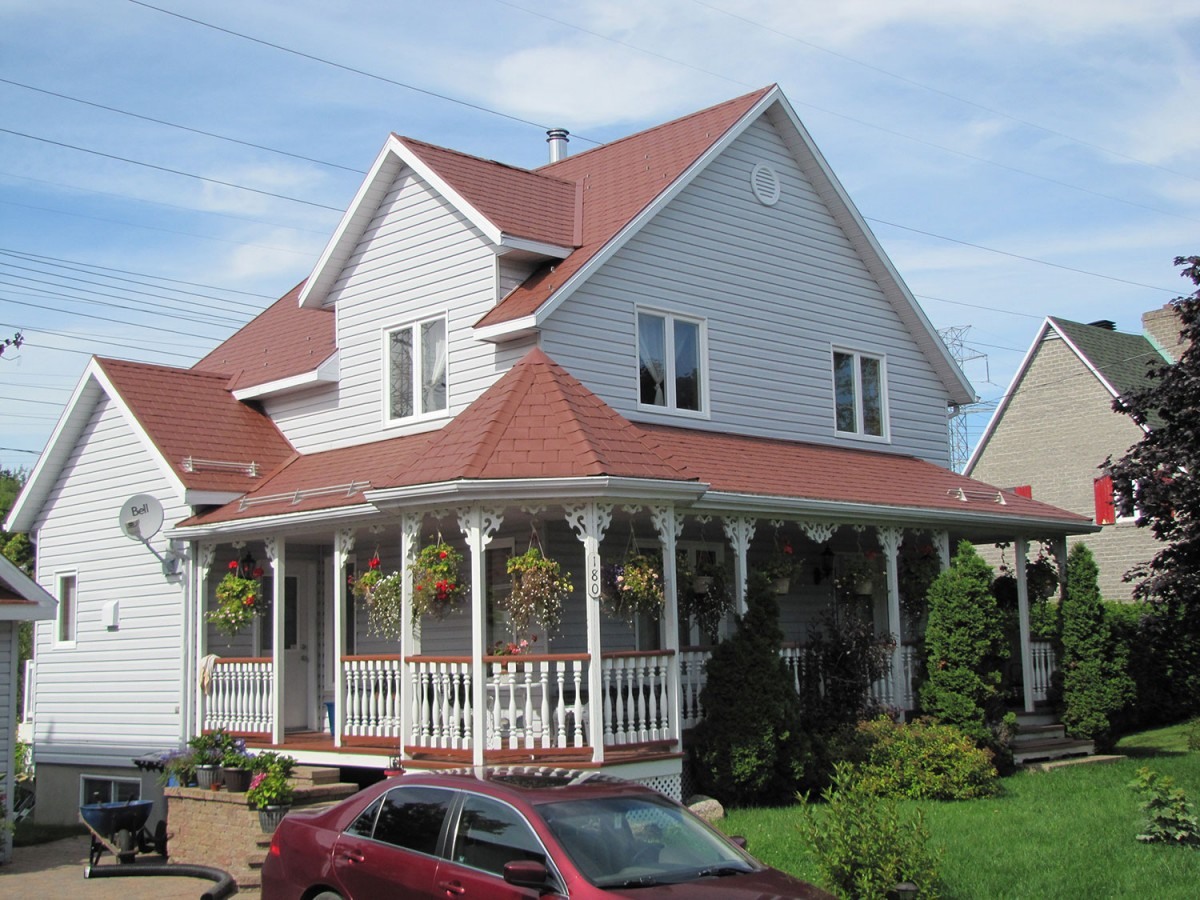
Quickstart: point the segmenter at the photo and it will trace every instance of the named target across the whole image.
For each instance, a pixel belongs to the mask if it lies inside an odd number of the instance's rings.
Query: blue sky
[[[936,328],[967,326],[968,374],[984,402],[1000,397],[1045,314],[1083,321],[1111,318],[1122,331],[1140,331],[1140,315],[1186,290],[1171,259],[1200,252],[1200,121],[1193,113],[1200,86],[1200,4],[1168,0],[840,0],[835,4],[796,0],[464,0],[444,3],[173,0],[0,0],[0,337],[23,330],[26,346],[0,356],[0,467],[31,466],[46,441],[90,354],[187,366],[306,275],[390,131],[525,167],[546,161],[545,128],[567,127],[576,152],[774,82],[779,83]],[[987,424],[987,403],[969,419],[972,441]]]

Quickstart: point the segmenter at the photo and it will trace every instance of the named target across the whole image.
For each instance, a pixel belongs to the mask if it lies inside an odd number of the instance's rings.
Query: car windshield
[[[720,838],[698,820],[674,804],[649,796],[596,798],[554,802],[538,806],[539,813],[585,877],[598,887],[632,887],[683,882],[758,870],[757,862]]]

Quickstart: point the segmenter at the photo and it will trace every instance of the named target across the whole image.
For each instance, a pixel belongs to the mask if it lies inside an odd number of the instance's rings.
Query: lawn
[[[1200,798],[1200,753],[1187,751],[1185,727],[1177,726],[1131,736],[1122,741],[1117,751],[1130,757],[1115,763],[1067,767],[1046,773],[1023,772],[1003,780],[1003,794],[991,800],[921,803],[934,846],[942,853],[943,896],[960,900],[971,898],[1194,898],[1200,895],[1200,851],[1183,847],[1141,844],[1135,839],[1144,824],[1137,795],[1127,787],[1143,764],[1174,779],[1196,809]],[[732,810],[720,825],[727,833],[745,835],[751,852],[769,864],[809,880],[818,881],[816,865],[796,826],[802,813],[796,807],[766,810]]]

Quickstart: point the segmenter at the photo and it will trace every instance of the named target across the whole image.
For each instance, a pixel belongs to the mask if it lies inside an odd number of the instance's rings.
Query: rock
[[[694,795],[686,800],[686,805],[690,811],[706,821],[711,823],[725,817],[723,806],[716,799],[702,795]]]

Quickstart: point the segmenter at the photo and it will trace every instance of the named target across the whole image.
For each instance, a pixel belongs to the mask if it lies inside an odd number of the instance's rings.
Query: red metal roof
[[[312,372],[336,351],[335,316],[333,309],[311,309],[299,307],[298,300],[303,281],[192,366],[197,371],[223,374],[228,390],[237,390]]]
[[[773,88],[768,87],[543,167],[535,171],[582,184],[582,245],[566,259],[545,266],[524,282],[479,321],[478,326],[497,324],[533,314],[562,284],[594,257],[610,240],[666,189]]]
[[[96,362],[187,489],[221,491],[245,491],[260,483],[261,479],[295,454],[293,449],[272,421],[259,411],[234,399],[227,388],[225,375],[140,363],[97,358]],[[183,462],[186,457],[213,462],[256,463],[259,475],[253,479],[240,471],[201,465],[192,472],[185,471]]]

